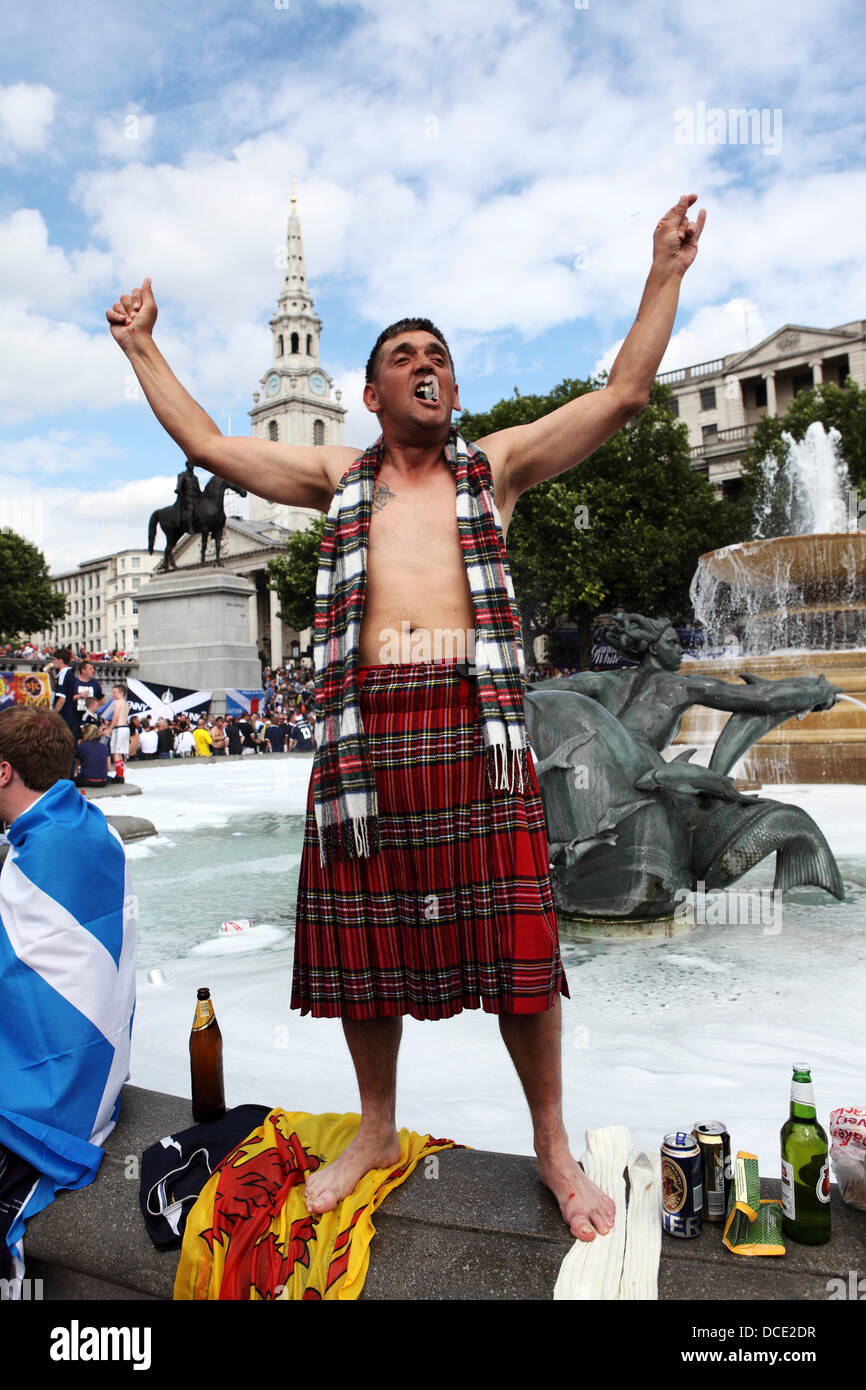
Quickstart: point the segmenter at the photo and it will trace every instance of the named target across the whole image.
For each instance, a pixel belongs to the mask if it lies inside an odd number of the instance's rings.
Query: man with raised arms
[[[379,419],[382,435],[366,453],[347,446],[300,447],[247,437],[225,437],[176,379],[152,340],[157,311],[149,279],[117,301],[105,316],[162,425],[192,463],[269,500],[328,513],[321,557],[316,611],[317,729],[299,891],[292,1006],[319,1016],[341,1016],[361,1095],[361,1127],[344,1153],[307,1179],[307,1204],[313,1214],[333,1208],[368,1171],[391,1165],[400,1151],[396,1121],[396,1070],[403,1014],[438,1019],[475,1006],[494,1013],[530,1105],[539,1177],[551,1190],[574,1237],[587,1241],[612,1229],[615,1205],[586,1177],[571,1153],[562,1115],[560,994],[568,992],[559,956],[541,802],[522,723],[523,658],[504,540],[514,505],[524,491],[579,464],[644,406],[672,331],[682,276],[695,257],[706,214],[688,220],[696,195],[684,195],[655,226],[651,267],[637,315],[602,389],[581,395],[539,420],[466,444],[450,422],[460,405],[451,356],[443,337],[428,320],[403,320],[382,333],[368,364],[364,403]],[[440,661],[442,633],[466,635],[463,649]],[[408,635],[410,650],[395,661],[394,634]]]

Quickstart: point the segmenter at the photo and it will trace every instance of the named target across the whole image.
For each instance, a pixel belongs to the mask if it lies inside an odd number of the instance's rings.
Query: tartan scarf
[[[334,857],[361,858],[379,851],[375,778],[362,725],[358,679],[358,643],[366,589],[366,558],[374,482],[386,450],[382,436],[351,464],[338,486],[325,521],[317,580],[314,629],[317,707],[322,711],[316,723],[316,754],[312,771],[313,796],[322,865]],[[452,425],[444,452],[457,484],[456,509],[459,537],[476,614],[474,665],[488,761],[488,781],[496,789],[523,791],[528,746],[523,711],[524,689],[521,629],[498,511],[494,503],[490,463],[481,450],[465,443]]]

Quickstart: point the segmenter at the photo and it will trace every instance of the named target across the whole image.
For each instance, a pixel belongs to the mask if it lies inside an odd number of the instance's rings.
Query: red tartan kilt
[[[376,778],[380,851],[367,858],[334,860],[322,867],[310,786],[297,908],[292,1007],[314,1015],[362,1019],[407,1013],[419,1019],[443,1018],[479,1006],[489,1012],[531,1013],[546,1010],[568,989],[560,959],[557,924],[549,876],[544,814],[534,769],[528,758],[530,786],[512,793],[493,789],[488,780],[488,762],[474,681],[458,674],[450,662],[367,667],[360,671],[361,713]]]

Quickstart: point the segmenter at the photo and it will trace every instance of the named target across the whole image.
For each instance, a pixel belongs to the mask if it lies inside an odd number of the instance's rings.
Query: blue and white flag
[[[119,1115],[121,1089],[129,1074],[130,1041],[135,999],[135,913],[122,841],[98,807],[88,802],[68,779],[56,783],[8,827],[10,850],[0,875],[0,1142],[43,1174],[6,1238],[19,1263],[24,1221],[48,1205],[59,1188],[80,1188],[91,1183],[103,1156],[101,1147]]]
[[[226,714],[231,715],[257,713],[263,708],[265,700],[265,692],[264,688],[254,690],[226,689]]]

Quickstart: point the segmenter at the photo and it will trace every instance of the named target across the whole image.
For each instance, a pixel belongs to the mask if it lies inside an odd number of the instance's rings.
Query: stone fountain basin
[[[736,544],[700,556],[699,566],[714,578],[734,586],[747,586],[762,591],[775,589],[779,585],[800,588],[806,597],[845,592],[846,599],[861,593],[866,585],[866,536],[856,531],[779,537]]]

